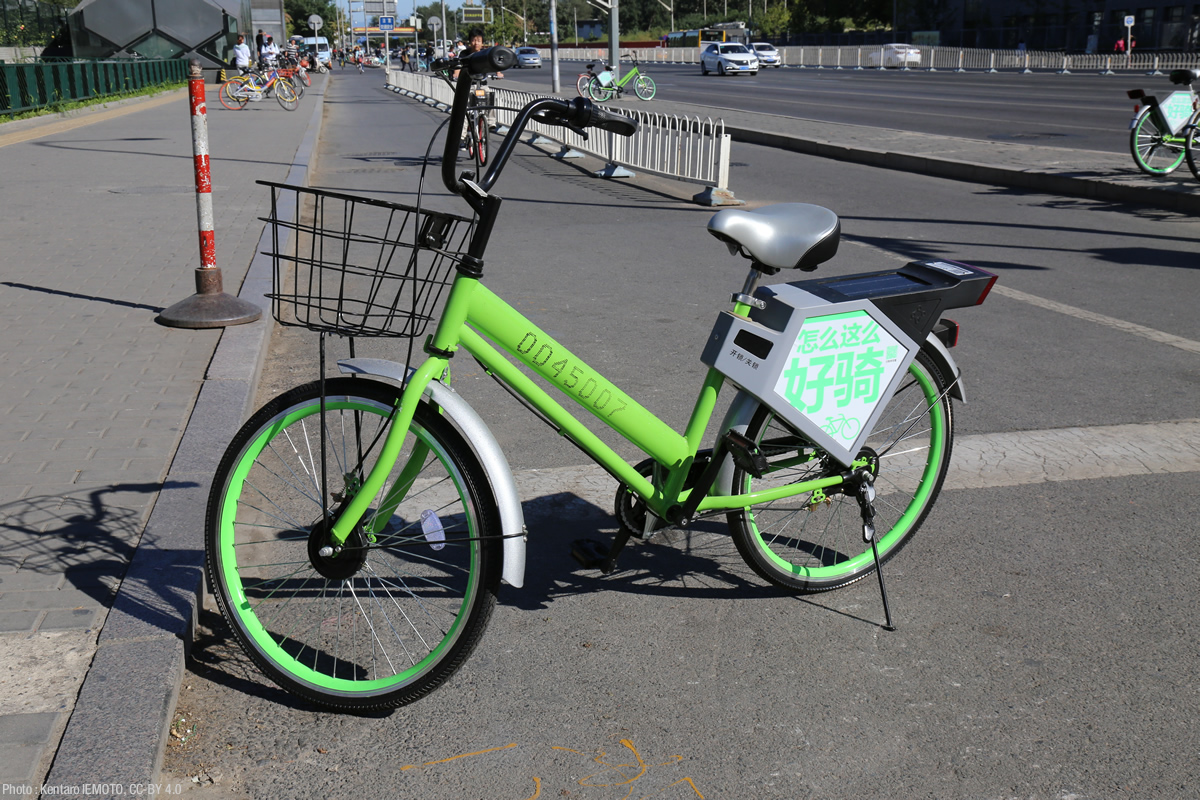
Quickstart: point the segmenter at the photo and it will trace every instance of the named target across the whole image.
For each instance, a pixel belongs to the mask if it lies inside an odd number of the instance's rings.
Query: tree
[[[284,9],[289,21],[288,28],[288,35],[314,36],[319,35],[309,26],[308,19],[314,14],[320,16],[324,23],[320,35],[325,35],[326,30],[333,30],[337,16],[337,11],[334,3],[329,0],[284,0]]]
[[[782,2],[770,7],[765,11],[755,16],[754,21],[755,26],[767,37],[777,37],[783,35],[789,27],[790,15],[788,10]]]

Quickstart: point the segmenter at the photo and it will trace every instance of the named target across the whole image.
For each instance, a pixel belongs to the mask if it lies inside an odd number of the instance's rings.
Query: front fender
[[[503,541],[503,580],[514,587],[522,588],[526,561],[526,534],[522,508],[510,467],[493,434],[474,409],[450,387],[438,381],[430,381],[425,394],[442,409],[444,418],[458,431],[483,466],[499,508]],[[375,376],[401,382],[414,371],[402,364],[383,359],[355,358],[338,361],[338,366],[343,373]]]
[[[959,401],[966,402],[961,372],[948,348],[931,332],[921,350],[934,361],[938,369],[949,384],[948,394]],[[760,404],[759,400],[744,391],[739,391],[727,411],[718,431],[718,440],[730,429],[744,435],[754,413]],[[732,492],[733,461],[731,457],[725,456],[710,493],[720,496],[729,496]]]

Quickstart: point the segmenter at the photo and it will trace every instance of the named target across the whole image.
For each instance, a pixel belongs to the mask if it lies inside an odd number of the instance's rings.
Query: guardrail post
[[[959,51],[958,66],[955,70],[956,73],[965,73],[964,62],[965,51],[960,48]],[[989,70],[991,72],[995,72],[994,65],[995,54],[993,52],[992,57],[992,61],[993,69]]]
[[[841,57],[842,49],[840,46],[837,50],[837,56],[835,70],[842,70],[841,61]]]
[[[1146,73],[1151,76],[1160,76],[1163,74],[1159,68],[1159,56],[1156,54],[1154,57],[1152,72]]]
[[[1029,59],[1030,57],[1027,51],[1024,56],[1024,67],[1021,72],[1021,74],[1033,74],[1029,66]]]
[[[157,319],[159,323],[170,327],[191,328],[213,328],[252,322],[261,318],[261,309],[256,305],[223,292],[221,271],[216,265],[207,129],[205,85],[200,62],[193,58],[190,62],[189,92],[195,178],[199,227],[200,267],[195,270],[196,294],[164,310]]]
[[[698,204],[706,206],[745,205],[745,201],[739,199],[728,189],[731,142],[731,135],[722,131],[716,138],[717,150],[717,186],[710,186],[692,196],[692,201]]]
[[[593,173],[594,177],[613,178],[637,177],[635,173],[617,163],[614,153],[616,145],[616,134],[609,132],[606,134],[607,142],[608,162],[605,167],[600,170]]]
[[[937,48],[930,48],[930,57],[929,66],[926,71],[933,72],[937,71],[935,65]]]
[[[1100,75],[1105,76],[1115,75],[1111,67],[1112,56],[1106,56],[1105,61],[1105,70],[1100,73]]]
[[[857,64],[854,68],[855,70],[860,71],[863,69],[862,62],[862,49],[860,46],[857,50]]]
[[[1063,57],[1063,64],[1062,69],[1057,72],[1057,74],[1063,75],[1072,73],[1069,70],[1069,56],[1065,55]]]
[[[823,69],[823,48],[819,47],[818,49],[817,62],[816,69]]]

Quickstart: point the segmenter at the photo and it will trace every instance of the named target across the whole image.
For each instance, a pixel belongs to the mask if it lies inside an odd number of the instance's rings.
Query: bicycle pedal
[[[582,567],[590,569],[603,567],[609,559],[609,549],[605,544],[593,539],[580,539],[572,543],[571,555]]]
[[[731,430],[726,432],[724,439],[725,448],[731,455],[736,465],[756,478],[761,479],[769,466],[766,458],[753,441],[738,432]]]

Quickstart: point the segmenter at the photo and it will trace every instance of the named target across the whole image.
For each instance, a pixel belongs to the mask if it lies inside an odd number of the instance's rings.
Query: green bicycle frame
[[[375,466],[364,481],[363,486],[333,525],[331,539],[340,546],[365,514],[397,460],[417,406],[430,381],[438,379],[449,367],[449,358],[437,354],[465,349],[489,371],[549,420],[602,467],[642,499],[653,514],[665,519],[670,508],[686,501],[689,493],[684,486],[713,412],[725,377],[709,369],[683,435],[678,433],[476,280],[458,273],[452,285],[444,313],[426,350],[432,354],[410,377]],[[666,475],[660,486],[639,473],[484,337],[526,366],[663,466]],[[841,476],[832,476],[744,494],[705,497],[697,506],[697,512],[732,510],[842,484]],[[382,502],[384,506],[397,506],[404,492],[406,466]],[[750,307],[736,303],[734,312],[746,314]]]

